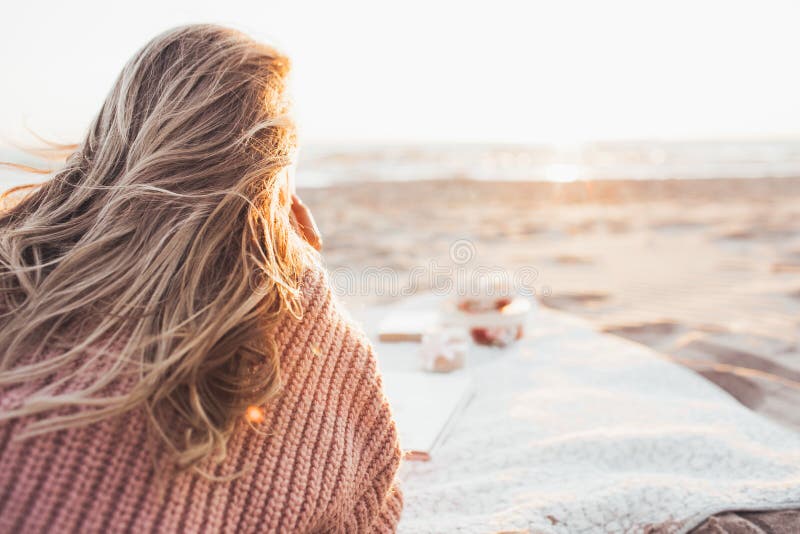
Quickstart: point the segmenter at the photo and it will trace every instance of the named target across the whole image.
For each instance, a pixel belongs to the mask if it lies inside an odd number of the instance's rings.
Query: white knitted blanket
[[[641,532],[650,525],[671,532],[687,531],[708,516],[726,510],[762,510],[800,507],[800,436],[744,408],[714,384],[642,346],[594,331],[581,320],[543,309],[533,317],[527,338],[513,351],[497,351],[471,367],[478,393],[428,463],[405,462],[400,471],[406,504],[398,530],[409,533],[526,531],[531,532]],[[378,356],[383,368],[409,367],[415,358],[407,344],[399,356],[400,345],[377,344]]]

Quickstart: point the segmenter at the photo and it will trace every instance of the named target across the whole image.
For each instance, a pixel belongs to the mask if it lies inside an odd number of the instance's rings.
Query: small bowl
[[[461,298],[447,304],[443,317],[445,324],[462,327],[468,330],[474,342],[479,345],[505,347],[520,339],[524,336],[524,327],[531,309],[531,301],[522,297],[504,297]]]

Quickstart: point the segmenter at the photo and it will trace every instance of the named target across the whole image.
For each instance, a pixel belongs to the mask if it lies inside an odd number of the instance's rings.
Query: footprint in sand
[[[542,303],[546,306],[557,309],[566,310],[573,310],[577,308],[595,308],[604,304],[610,299],[610,295],[606,293],[596,292],[577,292],[573,293],[561,293],[542,298]]]
[[[780,261],[772,264],[772,269],[771,269],[773,273],[800,273],[800,261],[790,261]]]
[[[678,220],[665,220],[650,225],[650,228],[659,232],[671,233],[692,232],[698,231],[707,228],[707,224],[690,221]]]
[[[672,321],[664,320],[665,321],[646,322],[630,324],[607,326],[603,328],[603,332],[610,333],[643,344],[653,347],[663,347],[670,341],[677,336],[686,332],[687,328],[680,324]]]
[[[716,237],[720,240],[742,241],[751,240],[774,241],[792,238],[796,233],[793,228],[771,227],[764,227],[754,223],[752,226],[731,229],[720,232]]]
[[[676,355],[698,361],[698,372],[725,390],[746,406],[750,408],[757,408],[763,404],[766,394],[765,386],[768,382],[778,386],[784,381],[800,383],[800,371],[782,365],[769,355],[780,350],[781,344],[774,340],[769,341],[765,340],[765,345],[773,346],[771,350],[767,347],[764,355],[732,347],[734,339],[727,339],[733,334],[720,334],[701,338],[696,338],[684,344],[676,351]],[[800,393],[792,391],[796,399],[800,402]],[[714,364],[721,364],[716,369]],[[702,368],[708,366],[707,370]]]
[[[590,258],[581,256],[566,254],[561,254],[563,255],[558,255],[553,258],[553,261],[558,264],[565,265],[589,265],[595,262]]]
[[[698,370],[697,372],[708,380],[725,390],[738,401],[745,406],[751,409],[755,409],[762,405],[765,399],[765,394],[762,388],[755,382],[746,378],[723,371],[711,370]]]

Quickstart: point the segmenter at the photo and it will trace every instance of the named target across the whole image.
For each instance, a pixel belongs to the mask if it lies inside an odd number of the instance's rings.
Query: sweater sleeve
[[[381,508],[380,513],[372,527],[372,532],[391,533],[395,532],[397,525],[399,521],[403,506],[403,497],[399,487],[395,484],[393,484]]]
[[[319,530],[341,532],[395,532],[403,506],[402,495],[395,480],[401,456],[397,432],[389,404],[385,398],[373,348],[365,336],[342,311],[324,278],[316,281],[316,294],[323,294],[326,304],[316,320],[326,324],[325,329],[333,339],[320,340],[320,346],[326,346],[322,360],[335,362],[336,370],[331,385],[337,398],[335,413],[330,413],[332,427],[336,429],[332,436],[331,450],[342,449],[342,455],[332,454],[338,461],[328,466],[335,475],[335,491],[323,515]]]
[[[396,428],[391,414],[390,407],[382,391],[381,379],[376,369],[376,360],[372,347],[363,335],[349,327],[356,355],[351,373],[352,379],[348,385],[357,397],[351,416],[358,422],[347,439],[353,442],[353,460],[348,499],[354,503],[350,510],[345,510],[343,532],[394,532],[400,517],[403,502],[401,493],[395,481],[401,455]]]

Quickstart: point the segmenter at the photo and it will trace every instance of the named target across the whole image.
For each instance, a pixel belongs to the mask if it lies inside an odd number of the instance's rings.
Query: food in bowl
[[[505,295],[499,296],[484,295],[480,296],[462,297],[456,300],[454,304],[446,315],[447,323],[467,328],[475,344],[487,346],[505,347],[520,339],[524,336],[524,326],[531,307],[530,301],[522,297]]]

